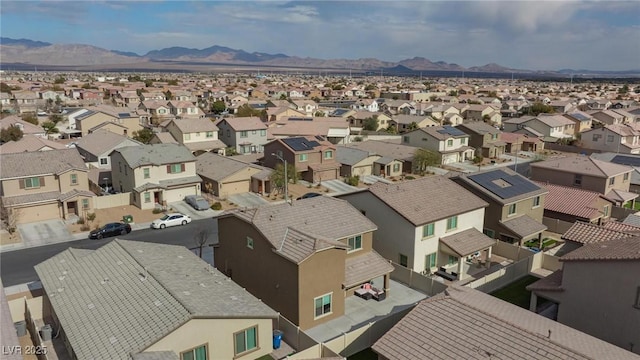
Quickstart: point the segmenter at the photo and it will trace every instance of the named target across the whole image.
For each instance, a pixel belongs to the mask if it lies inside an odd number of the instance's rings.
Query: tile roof
[[[223,156],[216,154],[207,152],[196,157],[196,172],[200,175],[216,181],[220,181],[244,169],[256,169],[252,173],[258,172],[265,168],[260,166],[239,161],[231,157]]]
[[[372,155],[374,155],[368,151],[344,146],[336,146],[336,159],[340,164],[349,165],[354,165]]]
[[[175,352],[171,351],[153,351],[151,352],[144,352],[136,354],[132,354],[132,360],[180,360],[180,358]]]
[[[183,134],[199,132],[218,131],[218,127],[208,118],[185,118],[183,119],[177,119],[171,120],[176,126]]]
[[[222,216],[235,216],[255,226],[273,246],[277,253],[295,263],[299,263],[318,250],[331,247],[347,248],[345,244],[337,241],[368,232],[376,230],[377,226],[346,201],[326,196],[321,196],[296,201],[291,205],[286,203],[265,205],[255,209],[236,209],[224,212]],[[339,218],[335,214],[340,214]]]
[[[597,242],[586,244],[579,248],[566,254],[559,259],[562,261],[587,261],[591,260],[600,261],[640,260],[640,236],[635,236],[631,237],[622,238],[601,242]]]
[[[541,122],[551,127],[557,127],[569,125],[573,125],[576,124],[572,121],[561,115],[549,115],[541,114],[536,117],[536,119],[537,119]]]
[[[218,271],[205,263],[184,247],[117,239],[96,250],[77,252],[69,249],[35,266],[36,271],[52,304],[69,341],[79,359],[127,359],[130,353],[140,352],[192,318],[277,318],[277,313]]]
[[[486,207],[488,204],[461,186],[446,177],[434,175],[412,180],[388,184],[379,181],[368,188],[370,192],[413,224],[418,226],[438,220]]]
[[[440,242],[444,244],[461,257],[467,256],[495,245],[496,240],[490,238],[475,228],[471,228],[451,235],[445,236],[440,238]]]
[[[603,226],[604,228],[619,231],[633,234],[640,233],[640,227],[631,224],[627,224],[617,221],[607,221]]]
[[[1,179],[14,178],[43,175],[60,174],[66,171],[74,169],[81,171],[88,171],[82,157],[74,147],[69,149],[62,149],[46,151],[9,154],[3,154],[0,158],[0,163]]]
[[[223,149],[228,146],[220,140],[207,140],[209,141],[191,142],[187,142],[182,145],[193,152],[202,150],[207,151],[218,149]]]
[[[599,218],[603,215],[600,210],[594,207],[595,202],[603,196],[599,193],[572,187],[563,186],[536,181],[536,183],[549,190],[545,200],[544,208],[547,210],[570,215],[590,220]]]
[[[0,154],[5,154],[26,152],[47,151],[45,148],[50,148],[54,150],[66,149],[68,148],[64,144],[37,136],[27,134],[17,141],[9,141],[1,145],[0,146]]]
[[[512,232],[523,238],[547,230],[547,226],[539,222],[532,218],[528,215],[523,215],[515,218],[509,219],[505,221],[500,222],[503,226]]]
[[[623,223],[629,225],[636,226],[640,226],[640,215],[637,214],[639,213],[633,213],[635,214],[630,214],[625,217],[622,222]]]
[[[576,174],[580,174],[606,178],[624,173],[633,171],[633,168],[628,166],[611,163],[599,160],[586,156],[568,156],[549,160],[531,163],[531,167],[532,175],[534,175],[536,168],[550,169],[555,171],[568,172]]]
[[[344,285],[346,289],[363,283],[372,279],[389,273],[394,271],[394,267],[390,263],[390,262],[373,250],[372,250],[358,256],[352,257],[346,259],[345,270],[345,280]]]
[[[385,141],[367,140],[369,141],[355,142],[345,145],[348,147],[355,148],[386,157],[406,161],[412,161],[417,150],[416,147],[409,146],[391,142]]]
[[[167,143],[178,144],[178,143],[171,133],[167,132],[162,132],[160,133],[155,133],[154,136],[155,137],[161,142],[159,143]]]
[[[593,359],[606,360],[637,359],[637,355],[569,327],[474,289],[454,286],[449,288],[443,293],[422,301],[371,347],[375,352],[390,360],[401,359],[511,359]]]
[[[130,147],[136,144],[141,145],[143,144],[122,135],[103,129],[100,130],[95,131],[79,139],[76,143],[76,147],[86,151],[91,154],[95,155],[99,155],[113,149],[117,146],[123,143],[128,143]]]
[[[148,145],[124,147],[115,150],[111,153],[117,152],[120,153],[126,162],[133,168],[135,168],[146,165],[154,165],[158,166],[168,164],[196,161],[196,157],[184,146],[177,144],[146,144]]]
[[[45,132],[44,129],[39,126],[33,124],[23,120],[19,117],[15,115],[11,115],[13,116],[8,116],[4,118],[0,119],[0,129],[4,129],[14,125],[18,125],[21,127],[24,134],[40,134],[44,135]]]
[[[313,118],[313,121],[303,121],[287,120],[281,123],[279,121],[278,126],[269,128],[270,133],[274,135],[293,136],[313,136],[318,135],[327,136],[332,129],[341,129],[346,131],[349,130],[350,125],[345,119],[339,118]]]
[[[472,121],[470,122],[466,122],[458,126],[458,128],[477,134],[481,135],[490,134],[498,134],[502,133],[500,130],[482,121]]]
[[[237,117],[233,118],[225,118],[220,120],[215,123],[218,124],[222,122],[226,122],[230,127],[236,131],[262,130],[266,130],[267,128],[266,124],[258,117]]]
[[[512,170],[506,167],[492,169],[485,171],[477,172],[470,174],[463,174],[457,177],[456,181],[463,182],[469,185],[476,190],[489,197],[500,204],[508,204],[536,196],[547,194],[547,190]],[[504,189],[504,191],[499,190]]]
[[[562,239],[584,244],[592,243],[633,236],[633,235],[625,232],[616,230],[590,223],[577,221],[562,235]]]
[[[5,350],[12,346],[20,346],[20,342],[18,338],[15,325],[11,315],[11,311],[7,300],[3,284],[0,279],[0,342]],[[24,360],[23,356],[17,352],[11,353],[8,351],[3,351],[2,358],[4,360]]]
[[[544,291],[563,291],[562,284],[562,278],[563,270],[557,270],[551,274],[546,277],[542,278],[527,286],[525,290],[532,291],[537,291],[535,290]]]

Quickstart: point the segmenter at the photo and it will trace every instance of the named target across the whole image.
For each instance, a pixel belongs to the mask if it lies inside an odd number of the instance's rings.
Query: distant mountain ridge
[[[347,59],[319,59],[258,52],[249,52],[216,45],[202,49],[179,47],[171,47],[150,51],[143,55],[117,50],[108,50],[90,45],[78,44],[55,44],[27,39],[15,39],[0,37],[0,48],[2,64],[65,66],[80,66],[91,65],[109,67],[109,65],[140,64],[158,62],[212,64],[307,68],[367,71],[382,71],[399,74],[426,71],[492,73],[541,73],[563,75],[572,74],[639,74],[640,70],[618,71],[591,71],[585,70],[535,71],[509,68],[493,63],[466,68],[457,64],[440,61],[434,62],[423,57],[416,57],[395,62],[385,61],[373,58]]]

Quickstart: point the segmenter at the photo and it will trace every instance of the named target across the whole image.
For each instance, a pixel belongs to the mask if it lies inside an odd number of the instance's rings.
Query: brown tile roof
[[[393,271],[394,267],[385,259],[375,251],[370,251],[358,256],[347,258],[345,268],[345,280],[344,285],[347,289],[365,282],[373,278],[387,274]]]
[[[370,192],[413,224],[417,226],[489,206],[487,203],[453,181],[443,176],[429,176],[418,179],[390,184],[378,182],[369,187]]]
[[[627,224],[617,221],[607,221],[603,226],[604,228],[619,231],[633,234],[640,233],[640,227],[629,224]]]
[[[4,205],[9,206],[23,205],[28,204],[32,204],[44,202],[50,202],[57,201],[61,193],[58,191],[52,191],[50,192],[36,193],[23,195],[13,196],[8,196],[2,197],[2,201]]]
[[[625,232],[613,230],[602,226],[585,222],[577,221],[562,235],[562,239],[579,243],[584,244],[606,241],[626,237],[631,237],[632,235]]]
[[[565,255],[560,258],[561,261],[586,261],[590,260],[603,261],[628,260],[640,260],[640,236],[631,237],[587,244]]]
[[[562,284],[562,274],[563,274],[562,270],[557,270],[551,274],[527,286],[525,290],[532,291],[537,291],[535,290],[544,291],[563,291]]]
[[[167,132],[162,132],[160,133],[155,133],[154,136],[156,138],[162,143],[178,144],[178,143],[171,133]]]
[[[576,188],[544,183],[535,181],[549,191],[546,197],[544,206],[546,211],[547,210],[570,215],[586,219],[595,219],[601,217],[602,214],[599,209],[593,207],[594,203],[601,197],[601,193]]]
[[[518,217],[504,221],[501,221],[501,225],[502,225],[509,230],[523,238],[546,230],[547,226],[539,222],[527,215],[523,215]]]
[[[196,157],[196,170],[198,175],[203,176],[216,181],[220,181],[242,170],[256,169],[255,171],[247,172],[247,179],[254,173],[261,171],[263,167],[257,165],[251,164],[236,160],[232,157],[223,156],[208,152]]]
[[[414,155],[418,148],[399,144],[396,143],[383,141],[369,140],[370,141],[356,142],[344,145],[348,147],[355,148],[385,157],[406,161],[413,161]]]
[[[188,149],[193,152],[202,150],[209,151],[215,149],[222,149],[226,148],[226,144],[219,140],[207,140],[209,141],[191,142],[187,142],[183,145]]]
[[[130,147],[135,144],[143,145],[137,141],[130,139],[126,136],[122,135],[103,129],[92,132],[77,141],[76,146],[94,155],[99,155],[113,149],[118,145],[125,142],[127,143],[131,143]],[[106,125],[110,123],[102,123]]]
[[[15,178],[40,175],[57,174],[73,169],[83,171],[87,171],[85,164],[77,149],[73,148],[69,149],[51,150],[50,151],[4,154],[0,158],[0,168],[1,172],[0,179]]]
[[[11,115],[4,118],[0,119],[0,128],[3,129],[7,128],[11,126],[18,125],[21,127],[24,134],[43,134],[45,133],[44,129],[39,126],[33,124],[23,120],[19,117],[15,115]]]
[[[584,156],[568,156],[539,162],[531,163],[531,167],[532,175],[535,175],[535,168],[551,169],[551,170],[606,178],[624,173],[634,171],[631,167],[603,161]]]
[[[10,141],[5,143],[0,146],[0,154],[5,154],[26,152],[43,151],[48,151],[43,148],[60,149],[66,149],[65,144],[58,142],[49,140],[41,137],[28,134],[25,134],[20,140],[16,141]]]
[[[444,244],[456,253],[458,256],[463,257],[485,249],[496,244],[496,240],[490,238],[475,228],[471,228],[451,235],[440,238],[440,242]]]
[[[320,196],[307,199],[299,200],[290,205],[286,203],[267,205],[253,209],[238,209],[227,211],[221,216],[235,216],[255,226],[273,246],[279,254],[292,261],[298,263],[319,249],[331,246],[347,248],[345,244],[335,241],[376,230],[377,226],[346,201],[326,196]]]
[[[266,124],[258,117],[238,117],[234,118],[225,118],[220,120],[215,123],[218,124],[221,122],[227,122],[230,127],[236,131],[262,130],[266,130],[267,128]]]
[[[594,359],[604,360],[637,359],[635,354],[559,323],[471,288],[454,286],[449,288],[443,293],[421,302],[371,347],[373,350],[387,359],[414,359],[418,360],[435,359]]]
[[[206,118],[201,119],[199,118],[185,118],[183,119],[177,119],[171,120],[183,134],[199,132],[218,131],[218,128],[210,119]]]

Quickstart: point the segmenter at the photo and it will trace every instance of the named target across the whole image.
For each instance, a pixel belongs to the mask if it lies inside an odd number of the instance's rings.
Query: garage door
[[[49,204],[36,206],[20,208],[16,208],[17,214],[17,223],[27,223],[61,218],[60,215],[59,207],[57,203]]]
[[[250,191],[250,180],[242,180],[244,181],[239,181],[227,183],[223,183],[220,190],[221,194],[221,197],[227,197],[230,195],[241,193],[245,193]]]
[[[163,199],[168,203],[174,202],[183,201],[185,196],[192,195],[197,195],[196,191],[196,187],[194,184],[193,186],[177,189],[165,190],[163,194]]]
[[[354,167],[352,170],[352,175],[358,175],[361,177],[363,177],[367,175],[372,175],[372,165],[366,165],[368,166],[364,166]]]

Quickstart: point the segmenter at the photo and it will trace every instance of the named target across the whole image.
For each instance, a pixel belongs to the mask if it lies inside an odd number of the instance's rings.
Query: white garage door
[[[20,223],[27,223],[47,220],[56,219],[60,219],[60,214],[59,207],[57,203],[48,204],[30,207],[20,208],[16,208],[17,222]]]
[[[221,197],[226,197],[230,195],[241,193],[245,193],[250,191],[250,180],[242,180],[244,181],[239,181],[227,183],[223,183],[220,190],[221,194]]]
[[[189,187],[169,190],[165,190],[163,194],[164,198],[163,199],[168,203],[180,201],[183,201],[185,196],[192,195],[197,195],[196,190],[196,185],[194,185]]]

